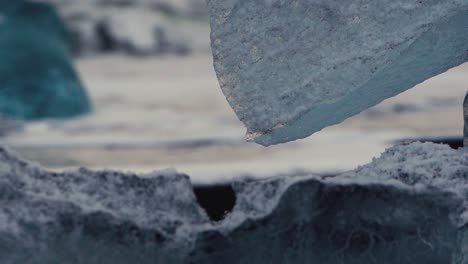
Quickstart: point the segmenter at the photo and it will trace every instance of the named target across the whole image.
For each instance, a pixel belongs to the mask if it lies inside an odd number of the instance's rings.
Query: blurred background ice
[[[66,121],[45,121],[26,123],[9,120],[0,122],[2,141],[24,157],[56,170],[82,166],[140,171],[144,172],[164,168],[175,168],[190,175],[195,182],[225,181],[237,177],[254,176],[258,177],[305,172],[333,174],[367,163],[386,148],[399,142],[417,139],[461,143],[462,123],[462,101],[467,88],[468,65],[463,65],[423,83],[412,89],[338,125],[326,129],[307,139],[267,148],[244,141],[245,129],[228,105],[219,88],[213,68],[209,42],[209,24],[203,0],[49,0],[54,3],[71,33],[77,68],[93,102],[94,112],[87,116]]]

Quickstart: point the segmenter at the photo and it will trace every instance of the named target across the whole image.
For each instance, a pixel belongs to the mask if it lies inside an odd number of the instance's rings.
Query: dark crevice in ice
[[[231,185],[229,184],[221,184],[217,185],[200,185],[194,187],[194,192],[197,199],[198,204],[204,209],[212,221],[219,221],[223,220],[226,215],[232,211],[236,203],[236,195]]]

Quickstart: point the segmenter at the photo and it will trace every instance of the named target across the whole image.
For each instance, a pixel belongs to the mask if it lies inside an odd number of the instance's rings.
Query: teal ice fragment
[[[0,2],[0,114],[9,118],[31,120],[51,118],[69,118],[88,113],[91,107],[88,97],[72,63],[69,38],[63,22],[55,11],[54,7],[49,4],[14,0]]]

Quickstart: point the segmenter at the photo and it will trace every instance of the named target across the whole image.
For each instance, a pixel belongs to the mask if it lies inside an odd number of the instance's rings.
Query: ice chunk
[[[35,165],[17,158],[1,148],[0,153],[0,263],[21,263],[34,264],[57,263],[117,264],[140,263],[183,263],[182,259],[188,254],[189,244],[176,245],[186,242],[198,230],[197,226],[210,222],[205,212],[198,206],[188,176],[171,171],[164,171],[143,175],[139,175],[109,171],[92,171],[84,169],[62,173],[48,172]]]
[[[47,4],[22,1],[3,1],[0,5],[0,13],[2,17],[0,24],[0,114],[11,118],[26,119],[59,118],[67,118],[86,113],[90,111],[90,103],[82,85],[73,67],[69,51],[69,43],[67,34],[63,24],[53,8]]]
[[[212,41],[215,68],[223,92],[239,118],[248,127],[248,136],[263,145],[277,144],[306,137],[328,126],[341,122],[345,119],[386,99],[402,92],[431,77],[441,73],[468,60],[468,0],[441,1],[393,0],[361,1],[296,0],[292,1],[273,0],[251,1],[227,0],[219,1],[209,0],[208,5],[211,17]]]
[[[468,259],[466,227],[467,220],[461,216],[468,208],[466,203],[468,196],[466,178],[468,174],[468,157],[463,155],[461,150],[456,151],[442,145],[416,143],[408,146],[400,146],[390,149],[372,163],[340,176],[324,179],[312,176],[304,178],[279,178],[262,181],[242,182],[235,185],[238,195],[235,211],[225,220],[220,232],[207,234],[198,241],[197,263],[322,263],[328,264],[349,263],[357,264],[378,263],[390,264],[415,263],[462,263],[459,259]],[[465,241],[458,240],[464,237]]]
[[[146,175],[108,171],[92,171],[85,169],[60,173],[49,172],[0,148],[0,263],[24,263],[33,264],[54,263],[121,264],[136,263],[223,263],[227,264],[250,263],[320,263],[327,264],[350,263],[412,264],[416,263],[439,264],[459,264],[468,258],[468,156],[461,150],[454,150],[446,146],[427,143],[416,143],[389,149],[379,158],[356,170],[336,177],[298,176],[279,177],[265,180],[243,180],[234,184],[237,200],[234,211],[220,222],[212,223],[197,203],[188,176],[171,171],[156,172]]]

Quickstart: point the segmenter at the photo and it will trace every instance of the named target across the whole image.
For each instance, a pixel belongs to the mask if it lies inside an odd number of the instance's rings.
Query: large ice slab
[[[213,223],[198,205],[188,177],[173,171],[162,171],[144,175],[111,171],[93,171],[82,169],[60,173],[51,172],[21,159],[0,147],[0,263],[51,264],[57,263],[80,264],[177,263],[215,264],[261,263],[282,264],[288,263],[355,264],[379,263],[386,264],[454,264],[465,263],[468,258],[468,156],[461,150],[454,150],[442,145],[416,143],[390,149],[371,163],[348,173],[336,177],[300,176],[288,176],[262,180],[243,180],[233,184],[236,195],[236,204],[232,212],[222,221]]]
[[[350,1],[304,0],[285,1],[279,0],[250,1],[230,0],[209,0],[208,5],[211,17],[211,35],[214,64],[221,87],[227,99],[239,118],[248,127],[248,136],[263,145],[275,144],[303,138],[326,127],[337,123],[388,98],[396,95],[431,77],[441,73],[468,60],[468,0],[434,1],[402,0]]]
[[[70,45],[67,33],[64,25],[52,6],[42,3],[14,0],[16,1],[2,1],[0,7],[0,114],[11,118],[24,119],[63,118],[72,117],[90,112],[90,103],[83,86],[75,71],[70,54]]]

